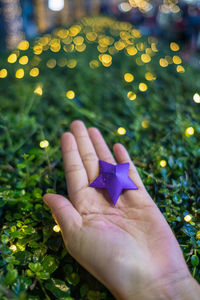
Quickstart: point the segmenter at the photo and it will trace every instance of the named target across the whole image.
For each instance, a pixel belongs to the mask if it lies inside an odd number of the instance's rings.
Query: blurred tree
[[[35,8],[35,14],[36,22],[39,33],[43,33],[44,32],[49,28],[49,24],[47,16],[47,5],[46,0],[34,0]]]
[[[4,28],[0,30],[4,31],[5,41],[7,48],[11,49],[17,46],[18,43],[24,38],[23,27],[22,16],[22,12],[19,0],[0,0],[1,13],[2,19],[1,17],[2,28]]]

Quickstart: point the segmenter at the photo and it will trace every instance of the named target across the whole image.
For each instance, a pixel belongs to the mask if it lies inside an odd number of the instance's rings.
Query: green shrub
[[[0,265],[0,299],[89,299],[113,299],[109,292],[77,263],[67,252],[62,241],[61,234],[53,230],[55,223],[47,207],[42,200],[42,195],[50,190],[67,195],[59,142],[62,132],[69,130],[70,121],[81,118],[88,126],[97,126],[102,132],[110,148],[117,141],[125,145],[134,161],[149,192],[161,210],[174,232],[180,244],[189,267],[195,279],[200,280],[199,264],[200,246],[200,225],[198,221],[200,196],[199,192],[200,180],[199,157],[200,119],[198,94],[200,83],[199,70],[182,63],[178,54],[152,37],[145,38],[129,24],[105,18],[84,18],[81,23],[66,30],[56,30],[53,34],[40,37],[31,43],[30,49],[13,51],[9,61],[17,61],[13,63],[7,62],[8,52],[1,58],[0,81],[0,152],[1,156],[0,175],[1,256]],[[134,80],[130,82],[125,81],[124,76],[125,72],[134,75]],[[25,42],[18,45],[21,50],[29,46]],[[27,59],[21,56],[28,56],[29,60],[28,64],[22,65]]]

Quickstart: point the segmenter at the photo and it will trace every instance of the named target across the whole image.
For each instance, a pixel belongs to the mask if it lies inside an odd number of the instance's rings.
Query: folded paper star
[[[130,189],[137,190],[138,188],[134,182],[132,181],[128,175],[129,169],[129,163],[125,163],[116,165],[111,164],[101,160],[99,160],[100,171],[100,175],[89,185],[90,187],[107,189],[108,192],[114,204],[115,205],[123,189]]]

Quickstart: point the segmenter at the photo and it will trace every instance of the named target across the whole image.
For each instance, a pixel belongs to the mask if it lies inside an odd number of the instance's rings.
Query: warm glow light
[[[135,55],[137,53],[137,49],[133,46],[128,46],[126,49],[127,53],[131,56]]]
[[[127,2],[123,2],[118,5],[119,10],[123,13],[129,12],[132,8],[130,4]]]
[[[168,61],[166,59],[162,58],[159,60],[159,63],[162,68],[163,67],[167,67],[168,65]]]
[[[196,238],[200,240],[200,229],[198,232],[197,230],[196,237]]]
[[[34,93],[40,96],[43,94],[42,86],[40,85],[39,85],[35,88]]]
[[[149,126],[149,122],[147,120],[143,120],[141,124],[143,128],[148,128]]]
[[[190,222],[192,220],[192,216],[190,215],[186,215],[184,218],[184,219],[186,222]]]
[[[17,249],[18,248],[14,245],[12,245],[8,248],[11,250],[15,252]]]
[[[145,79],[149,81],[151,81],[156,80],[156,76],[153,74],[149,72],[148,71],[145,75]]]
[[[40,147],[43,148],[47,148],[49,146],[49,142],[46,140],[44,140],[40,142]]]
[[[194,128],[192,127],[188,127],[185,131],[185,135],[188,137],[193,135],[194,133]]]
[[[139,86],[139,90],[143,92],[144,92],[148,89],[147,84],[143,83],[140,83]]]
[[[39,69],[38,68],[35,68],[31,69],[29,73],[31,75],[29,76],[36,77],[39,75]]]
[[[193,99],[195,103],[200,103],[200,94],[196,93],[193,95]]]
[[[127,97],[131,100],[135,100],[136,98],[136,94],[134,92],[130,91],[127,93]]]
[[[151,57],[147,54],[142,54],[141,56],[141,60],[145,63],[147,63],[151,61]]]
[[[6,78],[8,73],[6,69],[1,69],[0,72],[0,78]]]
[[[64,0],[48,0],[48,6],[50,10],[55,11],[61,11],[64,7]]]
[[[14,53],[13,53],[9,55],[8,59],[7,59],[9,63],[15,63],[17,59],[17,55]]]
[[[161,160],[160,163],[161,168],[162,167],[166,167],[167,163],[165,160]]]
[[[132,82],[134,80],[134,76],[130,73],[125,73],[124,76],[124,80],[127,82]]]
[[[25,40],[22,40],[18,45],[18,49],[20,50],[24,50],[24,51],[28,49],[29,47],[29,42]]]
[[[182,73],[186,72],[185,71],[184,67],[180,65],[178,65],[177,68],[177,72]]]
[[[24,76],[24,69],[21,68],[17,70],[15,74],[15,77],[19,79],[23,78]]]
[[[173,60],[174,64],[181,64],[182,63],[182,59],[178,56],[173,56]]]
[[[46,64],[48,68],[53,69],[56,65],[56,60],[55,59],[51,59],[47,61],[47,64]]]
[[[120,127],[119,129],[118,127],[117,133],[120,135],[125,135],[126,133],[126,129],[122,127]]]
[[[53,231],[58,232],[62,231],[61,230],[59,225],[55,225],[53,228]]]
[[[75,98],[75,92],[72,90],[70,90],[66,92],[66,97],[71,100]]]
[[[178,51],[180,48],[178,44],[174,42],[171,42],[170,45],[170,49],[173,51]]]
[[[111,65],[112,63],[112,56],[108,54],[102,54],[104,55],[100,55],[100,59],[103,65],[107,67]]]
[[[19,59],[19,63],[23,65],[26,65],[28,62],[29,61],[28,56],[23,56]]]

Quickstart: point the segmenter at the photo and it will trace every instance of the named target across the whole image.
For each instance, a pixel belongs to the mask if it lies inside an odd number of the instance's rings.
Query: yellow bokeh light
[[[125,135],[126,133],[126,129],[122,127],[120,127],[117,129],[117,133],[120,135]]]
[[[166,167],[167,163],[165,160],[161,160],[159,164],[160,164],[161,167]]]
[[[178,44],[174,42],[171,42],[170,45],[170,49],[173,51],[179,51],[180,48]]]
[[[185,71],[185,68],[183,66],[179,65],[178,65],[176,69],[177,69],[177,72],[182,73],[186,72]]]
[[[72,90],[70,90],[66,92],[66,97],[71,100],[75,98],[75,92]]]
[[[23,65],[26,65],[28,62],[29,61],[28,56],[23,56],[19,59],[19,63]]]
[[[9,63],[15,63],[17,59],[17,55],[14,53],[13,53],[9,55],[8,59],[7,59]]]
[[[174,64],[181,64],[182,63],[182,59],[178,56],[173,56],[173,60]]]
[[[134,76],[130,73],[125,73],[124,76],[124,80],[127,82],[132,82],[134,80]]]
[[[127,97],[131,100],[135,100],[137,96],[136,95],[134,92],[130,91],[127,93]]]
[[[29,76],[36,77],[39,75],[39,69],[38,68],[35,68],[31,69],[29,73],[31,75]]]
[[[92,60],[92,62],[91,60],[89,64],[90,68],[94,69],[99,67],[100,64],[99,61],[95,60]]]
[[[76,67],[77,63],[77,60],[73,59],[69,59],[71,60],[68,60],[67,65],[67,67],[72,69]]]
[[[0,72],[0,78],[6,78],[8,73],[6,69],[1,69]]]
[[[131,56],[135,55],[137,53],[137,49],[133,46],[128,46],[126,49],[127,53]]]
[[[81,36],[76,36],[73,40],[74,44],[77,45],[82,45],[84,41],[84,38]]]
[[[40,142],[40,147],[43,148],[47,148],[49,146],[49,142],[46,140],[44,140]]]
[[[192,127],[188,127],[187,129],[186,127],[185,134],[187,137],[188,137],[193,135],[194,133],[194,128]]]
[[[53,225],[53,231],[58,232],[62,231],[61,230],[59,225],[55,225],[54,227]]]
[[[18,44],[17,48],[20,50],[27,50],[29,47],[29,42],[27,40],[23,40]]]
[[[142,127],[144,128],[148,128],[149,127],[149,123],[148,120],[143,120],[141,123]]]
[[[53,69],[56,65],[56,60],[54,59],[50,59],[46,62],[48,63],[46,64],[48,68]]]
[[[145,75],[145,79],[149,81],[153,81],[156,80],[156,76],[150,72],[147,72]]]
[[[162,68],[163,67],[167,67],[168,65],[168,61],[166,59],[162,58],[159,60],[159,63]]]
[[[115,50],[116,49],[118,51],[120,51],[125,48],[125,43],[122,41],[120,40],[114,43]]]
[[[148,88],[147,84],[143,83],[140,83],[139,86],[139,90],[143,92],[145,92]]]
[[[147,63],[151,61],[151,57],[147,54],[142,54],[141,56],[141,60],[145,63]]]
[[[100,55],[100,60],[104,66],[108,67],[109,66],[112,64],[112,56],[108,54],[102,54],[104,55]]]
[[[200,240],[200,229],[198,232],[197,230],[196,237],[196,238]]]
[[[15,74],[15,77],[19,79],[23,78],[24,76],[24,69],[21,68],[17,70]]]
[[[192,220],[192,216],[190,215],[186,215],[184,218],[184,219],[186,222],[190,222]]]
[[[34,93],[40,96],[43,94],[42,86],[40,85],[39,85],[35,88]]]
[[[38,44],[34,46],[33,49],[34,54],[39,55],[41,54],[43,50],[43,46],[40,44]]]
[[[200,94],[196,93],[193,95],[193,101],[196,103],[200,103]]]
[[[14,245],[12,245],[8,248],[11,250],[15,252],[17,249],[18,248]]]
[[[86,48],[86,44],[84,43],[81,45],[76,45],[75,47],[76,51],[80,52],[84,52]]]
[[[87,40],[91,42],[95,41],[97,37],[97,34],[94,32],[88,32],[86,35]]]

